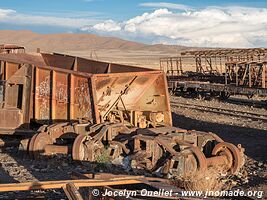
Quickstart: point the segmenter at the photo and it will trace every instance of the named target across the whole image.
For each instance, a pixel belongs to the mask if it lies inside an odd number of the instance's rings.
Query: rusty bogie
[[[165,175],[169,177],[174,177],[183,178],[192,176],[196,173],[200,173],[211,167],[217,170],[219,167],[223,167],[223,170],[232,174],[236,174],[244,164],[242,155],[244,155],[242,151],[232,144],[223,142],[219,137],[211,133],[208,133],[182,130],[178,129],[177,132],[170,131],[169,133],[161,133],[161,134],[150,132],[150,134],[139,134],[134,137],[134,154],[132,163],[132,167],[149,170],[152,172],[160,171],[162,175]]]

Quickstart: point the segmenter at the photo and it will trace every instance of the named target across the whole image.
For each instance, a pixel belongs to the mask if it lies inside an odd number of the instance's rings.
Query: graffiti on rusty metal
[[[78,87],[75,88],[75,103],[78,107],[81,112],[83,113],[83,116],[81,117],[90,117],[91,115],[91,109],[90,104],[91,106],[88,84],[85,82],[81,82],[83,81],[78,80]]]
[[[45,119],[43,120],[48,119],[49,119],[50,114],[49,107],[49,100],[47,99],[42,99],[42,101],[40,107],[40,116],[39,114],[40,119]]]
[[[50,89],[50,76],[48,76],[41,82],[40,82],[39,86],[36,87],[36,99],[38,99],[40,103],[40,113],[39,115],[40,119],[49,119],[49,107]]]
[[[56,85],[55,99],[58,103],[62,103],[64,104],[68,103],[68,98],[67,85],[64,84],[60,82],[59,81]]]
[[[45,80],[40,83],[39,86],[36,87],[36,98],[39,99],[45,98],[50,96],[50,77],[49,76],[45,77]]]

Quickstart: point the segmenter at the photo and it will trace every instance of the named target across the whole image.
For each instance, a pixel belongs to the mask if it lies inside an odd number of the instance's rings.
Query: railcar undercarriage
[[[209,168],[213,168],[220,172],[232,174],[237,174],[244,163],[244,150],[240,145],[236,146],[230,143],[225,142],[215,134],[211,133],[195,131],[189,131],[173,127],[164,127],[148,128],[144,129],[127,127],[121,123],[113,123],[107,122],[102,124],[92,125],[84,125],[58,124],[55,126],[47,127],[32,137],[29,144],[29,151],[33,158],[38,159],[43,156],[50,156],[56,154],[71,154],[74,160],[86,162],[98,162],[100,156],[106,155],[110,163],[119,158],[121,159],[121,163],[125,169],[138,169],[147,171],[165,177],[185,178],[204,171]],[[70,144],[65,141],[72,141]],[[74,132],[78,130],[81,132]]]

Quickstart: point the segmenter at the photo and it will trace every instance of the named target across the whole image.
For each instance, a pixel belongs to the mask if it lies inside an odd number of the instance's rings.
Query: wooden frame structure
[[[189,71],[188,69],[193,67],[196,73],[209,74],[217,74],[219,75],[225,72],[225,63],[232,62],[244,62],[248,61],[253,62],[261,62],[266,58],[267,54],[267,48],[249,48],[247,49],[218,49],[195,51],[186,51],[182,52],[180,56],[176,57],[166,57],[160,59],[160,69],[164,71],[169,75],[173,76],[174,75],[182,75],[184,72]]]
[[[267,86],[267,61],[262,61],[264,62],[230,62],[225,64],[225,72],[226,70],[225,77],[225,84],[232,84],[238,86],[242,86],[252,88],[261,88],[265,89]]]

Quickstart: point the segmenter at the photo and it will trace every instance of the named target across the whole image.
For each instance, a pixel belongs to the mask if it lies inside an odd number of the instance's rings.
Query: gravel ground
[[[224,140],[236,144],[241,144],[245,149],[245,154],[248,156],[244,171],[245,170],[247,174],[247,178],[242,177],[242,184],[240,188],[247,190],[264,191],[265,195],[264,195],[267,199],[267,144],[266,140],[267,134],[267,122],[266,120],[267,112],[266,108],[257,108],[257,105],[253,106],[249,106],[223,102],[216,100],[209,101],[205,100],[194,99],[178,97],[171,97],[171,101],[173,116],[173,122],[174,126],[180,127],[185,129],[212,132],[220,136]]]
[[[246,190],[258,190],[265,191],[265,196],[267,199],[267,145],[266,141],[267,131],[267,113],[266,108],[258,108],[255,106],[237,105],[233,103],[226,103],[215,100],[210,101],[177,97],[171,97],[171,101],[173,116],[173,120],[174,126],[186,129],[191,129],[216,133],[226,141],[236,144],[241,144],[246,150],[245,152],[248,158],[241,177],[231,180],[237,185],[236,188],[240,188]],[[30,159],[24,152],[20,152],[15,148],[4,148],[0,153],[0,159],[1,163],[0,172],[0,183],[12,183],[32,181],[57,180],[66,180],[71,179],[71,172],[74,171],[85,173],[96,171],[114,171],[121,172],[120,169],[116,169],[107,167],[90,169],[78,163],[74,162],[68,157],[58,157],[51,159],[36,161]],[[18,192],[0,193],[0,199],[25,199],[25,197],[30,197],[33,199],[67,199],[63,190],[48,190],[50,191]]]

